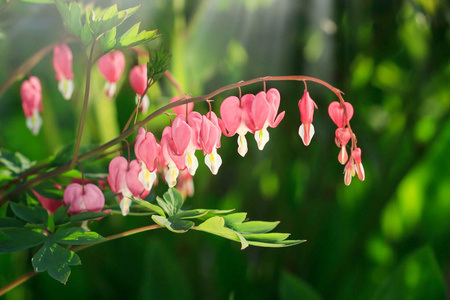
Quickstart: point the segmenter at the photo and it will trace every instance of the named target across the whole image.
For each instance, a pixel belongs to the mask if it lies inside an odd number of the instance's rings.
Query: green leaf
[[[9,253],[29,248],[43,243],[47,238],[46,236],[40,233],[31,230],[26,228],[1,228],[0,232],[10,239],[0,239],[0,254]]]
[[[177,233],[183,233],[187,231],[192,228],[195,224],[194,222],[180,219],[175,217],[172,217],[166,218],[162,216],[154,215],[153,214],[152,219],[159,225],[165,227],[171,231]]]
[[[270,243],[281,243],[285,240],[291,235],[287,233],[266,233],[264,234],[242,234],[246,239],[250,240],[263,242]]]
[[[105,53],[113,49],[116,43],[115,36],[116,38],[116,28],[113,28],[100,37],[100,41],[102,49],[103,52]]]
[[[234,224],[238,223],[238,224],[243,222],[246,219],[247,213],[235,213],[231,214],[224,216],[224,219],[228,227],[232,226]]]
[[[280,222],[275,222],[255,221],[249,221],[251,222],[239,223],[235,223],[231,225],[231,228],[236,231],[243,233],[251,234],[260,233],[265,233],[269,232],[275,228],[279,223]]]
[[[202,231],[221,236],[228,239],[236,241],[241,242],[241,249],[248,247],[248,243],[243,236],[233,230],[229,228],[225,227],[225,221],[223,217],[216,216],[207,220],[196,227],[192,229],[194,229]]]
[[[57,209],[54,214],[54,222],[55,226],[60,226],[69,223],[69,218],[67,214],[67,212],[70,206],[70,204],[66,206],[62,206]]]
[[[445,280],[431,247],[425,246],[412,254],[403,261],[380,286],[372,299],[381,299],[385,300],[396,299],[444,299],[446,296],[446,289]]]
[[[163,198],[157,197],[156,199],[160,207],[166,212],[169,217],[175,215],[180,209],[183,203],[183,199],[181,194],[175,189],[174,188],[170,188],[165,194],[164,192]]]
[[[25,221],[32,224],[44,224],[46,223],[48,218],[48,214],[46,210],[42,207],[40,206],[36,206],[33,208],[16,203],[12,202],[10,202],[10,206],[12,210],[15,214],[16,216]]]
[[[70,4],[69,9],[70,13],[70,17],[66,22],[68,26],[77,37],[79,37],[81,33],[82,26],[81,19],[81,9],[78,3],[74,2]]]
[[[85,23],[82,28],[81,31],[81,40],[83,44],[84,45],[86,46],[92,43],[94,38],[90,28],[89,27],[88,23]]]
[[[279,296],[281,300],[299,299],[310,300],[320,300],[321,298],[317,292],[310,286],[305,282],[298,277],[284,270],[281,275],[280,282]]]
[[[55,4],[63,20],[67,25],[68,23],[69,20],[70,22],[70,13],[69,6],[62,0],[55,0]]]
[[[20,220],[8,217],[0,217],[0,229],[4,228],[17,227],[22,227],[26,224]]]
[[[175,216],[180,219],[188,219],[199,218],[205,215],[210,211],[208,210],[200,209],[196,209],[194,210],[190,210],[178,212]]]
[[[110,215],[109,213],[99,212],[84,212],[72,216],[69,218],[69,222],[74,223],[86,221],[93,220],[104,217]]]
[[[133,26],[121,36],[119,40],[116,44],[115,49],[130,47],[142,44],[150,41],[156,38],[157,37],[156,32],[156,30],[150,31],[146,31],[144,30],[139,33],[138,34],[140,23],[138,23]]]
[[[128,214],[130,216],[147,216],[152,215],[156,213],[155,211],[147,208],[147,207],[137,204],[133,204],[129,207],[130,211]],[[113,214],[122,214],[121,210],[120,205],[114,205],[112,206],[108,206],[103,209],[106,209],[111,210],[112,215]],[[159,209],[162,211],[158,206],[155,206]]]
[[[154,82],[158,81],[164,74],[166,70],[168,70],[172,56],[170,52],[165,50],[162,45],[159,49],[153,50],[149,52],[149,61],[147,64],[147,70],[148,78],[151,78],[153,83]]]
[[[74,227],[68,228],[60,230],[50,237],[51,242],[60,243],[75,245],[79,245],[95,243],[105,241],[105,238],[95,232],[89,231],[83,228]]]
[[[70,275],[71,271],[69,266],[73,266],[82,264],[77,254],[72,251],[66,249],[48,240],[41,249],[36,253],[32,259],[32,264],[34,268],[35,272],[41,272],[48,271],[50,276],[64,284],[66,283]]]
[[[140,7],[140,5],[123,11],[118,12],[116,3],[114,5],[98,13],[98,17],[94,20],[91,20],[89,25],[93,32],[96,37],[101,35],[106,32],[111,30],[122,24],[125,20],[136,12]]]
[[[2,163],[5,167],[11,171],[16,174],[19,174],[25,171],[35,165],[35,162],[31,162],[27,157],[18,152],[13,153],[6,150],[1,150],[0,153],[0,163]]]
[[[158,206],[150,203],[147,201],[140,199],[141,198],[132,197],[131,199],[135,202],[144,207],[148,208],[148,209],[153,211],[157,213],[162,216],[165,216],[163,209],[162,209]]]

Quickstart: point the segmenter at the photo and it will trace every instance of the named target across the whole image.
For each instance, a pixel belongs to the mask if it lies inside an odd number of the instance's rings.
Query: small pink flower
[[[347,162],[348,158],[348,155],[346,150],[346,146],[349,141],[351,138],[351,134],[349,128],[345,127],[346,128],[337,128],[335,132],[335,141],[337,146],[341,148],[341,149],[338,156],[338,161],[343,165]]]
[[[329,104],[328,111],[329,115],[332,120],[337,126],[339,128],[341,128],[347,125],[347,121],[345,117],[344,110],[344,106],[339,102],[335,101]],[[351,104],[347,102],[343,102],[345,103],[345,107],[347,114],[347,118],[349,122],[353,116],[354,110]]]
[[[110,99],[114,98],[116,90],[116,82],[118,81],[124,70],[125,64],[125,57],[121,51],[113,51],[115,52],[108,53],[104,55],[99,59],[98,63],[98,67],[102,75],[107,81],[105,87],[106,94]]]
[[[74,89],[73,80],[74,76],[72,68],[72,62],[73,58],[72,53],[69,47],[65,43],[54,47],[53,58],[53,65],[55,70],[56,76],[58,83],[58,87],[63,96],[66,100],[70,99]]]
[[[173,108],[171,109],[178,115],[186,115],[186,110],[188,114],[188,115],[192,112],[194,107],[194,103],[192,102],[184,105],[180,105]],[[175,96],[176,97],[171,98],[170,103],[172,103],[181,99],[183,97],[179,97]],[[185,96],[184,95],[185,99],[189,99],[191,97]]]
[[[147,87],[148,82],[147,73],[147,64],[138,65],[133,67],[130,72],[129,77],[130,83],[133,89],[136,93],[136,105],[141,97],[141,103],[139,108],[141,112],[145,114],[148,110],[149,104],[149,99],[147,94],[143,96],[144,93]]]
[[[267,129],[268,127],[275,128],[280,123],[284,116],[285,112],[280,113],[277,117],[277,115],[280,103],[280,95],[277,89],[272,88],[266,93],[262,91],[257,94],[254,99],[252,103],[252,116],[254,123],[255,139],[257,143],[259,150],[263,150],[266,144],[269,140],[269,134]]]
[[[32,75],[29,79],[24,81],[21,86],[20,93],[22,102],[22,106],[26,119],[26,124],[33,134],[37,135],[42,125],[42,120],[39,114],[43,110],[42,101],[42,90],[40,82],[38,78]]]
[[[191,140],[191,128],[186,121],[186,117],[183,115],[178,115],[175,119],[172,124],[172,134],[171,147],[173,152],[178,156],[186,154],[186,149],[189,144]]]
[[[31,189],[32,193],[36,196],[37,200],[41,203],[42,207],[48,211],[48,214],[52,214],[53,215],[58,208],[63,205],[63,201],[59,199],[53,199],[47,198],[37,193],[35,190]]]
[[[313,120],[314,109],[317,109],[317,105],[311,98],[306,88],[303,95],[298,104],[301,117],[302,124],[299,128],[299,134],[305,146],[307,146],[310,144],[311,140],[315,133],[314,125],[312,124]]]
[[[355,175],[355,164],[353,158],[350,158],[344,168],[344,181],[345,185],[349,186],[351,183],[352,179]]]
[[[209,168],[211,170],[212,174],[216,175],[222,163],[222,160],[220,156],[217,152],[217,148],[220,148],[221,131],[218,123],[218,119],[214,112],[210,113],[206,116],[202,116],[202,121],[200,133],[200,143],[202,147],[203,153],[205,156],[205,163]],[[209,116],[212,116],[210,121]]]
[[[238,133],[238,152],[243,158],[248,151],[247,141],[245,136],[248,132],[255,133],[254,127],[255,127],[252,117],[252,104],[255,96],[251,94],[245,94],[240,100],[234,96],[227,97],[222,103],[220,109],[221,120],[219,122],[220,127],[224,135],[229,137],[235,135],[233,134]]]
[[[165,175],[165,179],[169,187],[173,187],[177,184],[177,179],[180,170],[186,169],[185,160],[186,162],[185,155],[180,156],[175,154],[171,148],[171,144],[173,144],[172,137],[172,128],[168,126],[163,130],[161,141],[161,155],[159,159],[162,165],[167,166],[168,170]]]
[[[156,141],[154,135],[150,132],[146,132],[144,128],[140,128],[138,134],[136,138],[135,149],[135,154],[138,161],[141,165],[141,171],[138,177],[140,181],[144,186],[145,190],[150,191],[156,179],[157,168],[158,164],[158,158],[160,155],[160,147]]]
[[[78,214],[84,212],[101,212],[105,204],[105,199],[103,194],[101,190],[96,185],[88,183],[84,187],[80,184],[76,183],[72,183],[67,186],[64,192],[64,204],[66,205],[71,204],[68,211],[70,215]]]
[[[361,149],[358,147],[352,151],[352,156],[354,160],[354,162],[356,166],[356,170],[358,177],[361,181],[364,181],[365,179],[365,173],[361,160]]]

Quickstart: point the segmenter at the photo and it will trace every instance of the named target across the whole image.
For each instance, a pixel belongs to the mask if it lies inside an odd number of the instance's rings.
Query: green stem
[[[148,231],[160,228],[163,228],[159,225],[155,224],[155,225],[146,226],[144,227],[138,228],[110,236],[105,238],[105,240],[95,243],[85,245],[81,245],[73,248],[71,251],[76,252],[80,251],[95,245],[120,238],[128,236],[142,232]],[[25,282],[39,273],[34,271],[30,271],[11,282],[0,289],[0,296],[5,294],[14,288]]]
[[[91,47],[89,58],[87,62],[87,66],[85,88],[85,92],[83,105],[82,112],[79,124],[76,142],[74,150],[73,157],[70,164],[70,169],[74,168],[77,163],[78,155],[84,128],[87,111],[88,104],[89,100],[90,84],[91,71],[92,67],[92,59],[95,46],[95,39]]]
[[[330,90],[341,100],[343,92],[324,81],[313,77],[298,75],[292,75],[290,76],[270,76],[255,78],[247,81],[243,81],[222,87],[208,94],[202,96],[179,100],[164,106],[155,111],[142,120],[136,123],[130,128],[117,137],[93,150],[82,155],[78,156],[78,151],[72,160],[75,164],[91,158],[100,153],[119,143],[132,134],[141,127],[166,111],[180,105],[184,105],[191,103],[205,101],[223,92],[256,83],[267,81],[310,81],[315,82],[324,86]],[[70,161],[54,169],[25,182],[12,191],[10,192],[0,199],[0,206],[1,206],[13,197],[30,188],[48,179],[73,169]]]

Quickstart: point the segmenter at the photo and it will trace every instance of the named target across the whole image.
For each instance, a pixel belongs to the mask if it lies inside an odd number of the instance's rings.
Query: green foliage
[[[134,25],[120,37],[115,46],[115,49],[119,49],[124,48],[135,46],[146,43],[158,37],[158,35],[156,35],[156,30],[150,31],[142,30],[140,33],[139,30],[140,23],[138,23]]]
[[[35,255],[32,260],[32,262],[35,272],[41,272],[48,271],[50,276],[64,284],[66,283],[70,275],[71,271],[69,266],[73,266],[80,265],[81,261],[77,254],[72,251],[63,248],[57,244],[50,241],[46,241],[44,245]]]
[[[14,227],[22,227],[26,224],[25,223],[17,219],[8,217],[0,217],[0,229]]]
[[[295,299],[310,300],[320,300],[321,298],[316,291],[305,282],[298,277],[291,273],[284,270],[281,275],[279,293],[280,299],[285,300]]]
[[[445,279],[437,263],[436,258],[432,250],[429,246],[425,246],[412,254],[403,261],[400,265],[382,284],[372,299],[381,299],[385,300],[396,299],[444,299],[447,292],[446,290]]]
[[[158,204],[164,211],[169,217],[175,215],[180,209],[183,203],[183,199],[181,195],[176,189],[172,188],[170,188],[165,194],[164,192],[163,198],[157,197],[156,199]]]
[[[163,46],[161,46],[157,49],[149,51],[149,61],[147,64],[147,70],[148,78],[151,78],[153,83],[158,81],[164,74],[168,70],[172,56],[172,55],[169,51],[165,50]]]
[[[85,221],[89,221],[101,218],[109,215],[109,213],[99,212],[83,212],[72,216],[69,218],[69,222],[74,223],[82,222]]]
[[[13,174],[18,175],[23,172],[35,165],[35,162],[31,162],[27,157],[18,152],[11,152],[3,149],[1,150],[0,151],[0,163],[4,165],[7,169],[11,171]]]
[[[12,210],[16,215],[16,216],[25,221],[28,223],[35,224],[44,224],[47,222],[48,216],[47,212],[44,208],[40,206],[36,206],[33,208],[20,204],[12,202],[11,201],[10,206]]]
[[[0,231],[3,235],[10,239],[0,239],[0,254],[8,253],[30,248],[44,243],[47,238],[46,236],[42,234],[26,228],[2,228]]]
[[[60,243],[74,245],[81,245],[105,241],[105,239],[101,236],[95,232],[89,231],[83,228],[72,227],[72,228],[61,229],[51,236],[51,241],[56,243]]]

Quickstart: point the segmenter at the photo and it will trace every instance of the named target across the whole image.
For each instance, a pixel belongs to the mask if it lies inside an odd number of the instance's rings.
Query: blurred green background
[[[353,104],[356,111],[351,123],[363,153],[366,181],[360,183],[356,178],[348,188],[343,182],[342,167],[337,160],[338,149],[334,143],[334,125],[327,115],[328,104],[336,98],[325,88],[311,82],[307,88],[318,106],[314,121],[316,133],[309,147],[304,147],[297,133],[300,120],[297,104],[303,92],[303,85],[295,82],[268,83],[267,87],[279,88],[282,98],[280,111],[286,110],[286,117],[276,129],[269,129],[271,139],[262,153],[258,150],[252,136],[248,135],[249,151],[244,159],[237,154],[236,137],[223,139],[219,152],[224,162],[217,177],[201,162],[195,178],[195,196],[185,202],[188,207],[246,210],[251,220],[282,221],[276,230],[292,233],[292,239],[307,239],[307,243],[284,249],[267,249],[254,247],[241,251],[239,244],[200,232],[177,234],[162,230],[148,232],[96,246],[79,253],[84,265],[74,268],[66,286],[42,273],[7,294],[4,299],[289,299],[443,299],[448,296],[450,277],[450,117],[450,5],[440,0],[366,1],[234,0],[117,1],[122,9],[142,3],[141,9],[127,23],[128,27],[140,20],[142,29],[158,29],[160,40],[173,54],[170,70],[188,94],[199,96],[231,83],[267,75],[310,75],[323,79],[345,92],[345,99]],[[19,80],[0,99],[0,148],[21,152],[35,161],[52,155],[75,139],[82,102],[85,65],[80,47],[75,43],[70,45],[74,55],[75,91],[71,101],[65,101],[58,91],[50,53],[30,71],[42,80],[44,99],[43,127],[36,138],[26,127],[19,96]],[[68,34],[54,6],[13,1],[0,16],[0,84],[34,52]],[[104,81],[94,66],[90,104],[83,144],[100,144],[118,135],[133,109],[134,97],[126,75],[119,81],[120,91],[113,102],[103,96]],[[31,252],[21,252],[0,256],[0,287],[31,269]],[[153,223],[149,218],[113,216],[90,226],[104,236]],[[168,103],[176,91],[163,78],[161,83],[150,90],[151,110]],[[160,117],[147,125],[158,137],[168,122],[167,117]],[[126,51],[127,71],[137,62],[134,52]],[[218,114],[220,101],[237,90],[216,96],[212,107]],[[263,84],[243,88],[243,93],[258,93]],[[201,102],[195,108],[204,114],[208,106]],[[115,2],[103,1],[96,4],[106,7]],[[161,183],[156,190],[161,195],[166,187]]]

